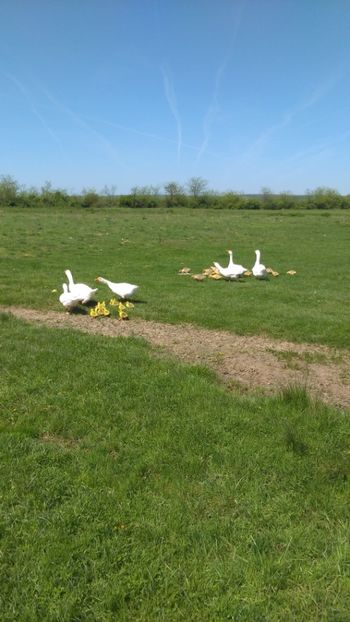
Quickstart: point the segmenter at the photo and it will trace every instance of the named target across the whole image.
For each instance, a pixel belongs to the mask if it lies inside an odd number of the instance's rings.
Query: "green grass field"
[[[0,596],[1,620],[80,621],[188,621],[237,620],[242,621],[347,620],[350,589],[349,506],[349,446],[350,420],[348,415],[310,402],[302,390],[289,391],[274,399],[233,396],[225,391],[208,371],[157,358],[141,340],[106,338],[27,325],[3,314],[1,318],[1,369],[5,371],[1,387],[1,547]]]
[[[0,312],[0,495],[0,621],[42,622],[218,622],[347,622],[349,618],[350,580],[349,506],[350,492],[349,413],[310,400],[303,389],[296,386],[273,398],[227,391],[208,369],[180,364],[148,346],[141,338],[115,339],[31,325]],[[60,289],[68,266],[77,280],[93,285],[96,275],[139,283],[140,289],[131,316],[177,323],[186,322],[248,334],[258,334],[349,348],[349,289],[346,282],[350,232],[349,214],[342,212],[235,213],[193,210],[171,211],[41,211],[1,210],[0,273],[0,304],[64,311],[51,289]],[[196,272],[216,261],[227,262],[225,249],[232,247],[238,260],[251,268],[255,247],[263,250],[263,261],[282,274],[266,283],[248,279],[245,283],[199,282],[176,274],[186,264]],[[99,300],[109,299],[108,289],[99,287]],[[294,278],[284,274],[291,267],[298,272]]]
[[[100,275],[115,281],[129,281],[140,285],[138,297],[144,304],[137,305],[134,316],[174,323],[189,322],[212,328],[220,328],[243,334],[265,334],[298,342],[322,343],[342,347],[350,347],[350,291],[346,284],[346,269],[350,256],[350,215],[345,211],[331,211],[237,212],[205,210],[74,210],[54,210],[8,209],[1,211],[0,264],[0,303],[59,309],[58,294],[51,294],[52,289],[60,289],[65,278],[64,271],[68,266],[76,279],[94,285],[94,278]],[[186,264],[196,273],[216,260],[226,265],[228,248],[234,249],[234,258],[250,269],[255,259],[254,249],[262,249],[262,262],[280,272],[280,276],[265,283],[250,279],[240,284],[206,280],[203,284],[177,274],[178,269]],[[108,299],[109,290],[100,285],[99,300]],[[296,269],[297,275],[291,278],[285,274],[288,269]]]

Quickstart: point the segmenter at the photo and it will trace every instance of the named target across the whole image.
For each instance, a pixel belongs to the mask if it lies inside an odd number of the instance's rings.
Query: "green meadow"
[[[349,621],[350,579],[349,505],[350,499],[350,413],[311,400],[302,387],[291,387],[273,398],[227,391],[212,372],[203,367],[186,365],[167,357],[138,338],[110,338],[28,324],[0,312],[0,497],[0,621],[97,622],[179,622],[240,622]],[[346,281],[350,235],[349,215],[344,212],[232,212],[208,210],[20,210],[1,210],[0,269],[0,304],[64,311],[57,299],[68,267],[76,279],[93,285],[95,276],[138,283],[140,287],[131,317],[175,323],[189,322],[206,327],[349,348],[349,289]],[[197,282],[176,273],[185,265],[197,273],[215,261],[226,264],[228,247],[234,250],[234,258],[251,269],[255,248],[261,249],[263,262],[281,275],[264,283],[248,278],[242,283],[215,281]],[[109,300],[109,291],[100,285],[97,300]],[[292,278],[285,274],[290,268],[298,273]]]
[[[225,329],[242,334],[265,334],[278,338],[344,347],[350,347],[350,291],[346,283],[346,268],[350,259],[350,217],[347,211],[237,211],[182,209],[174,210],[145,209],[51,210],[15,209],[1,210],[0,265],[0,303],[59,310],[58,294],[51,294],[52,289],[62,290],[65,269],[70,267],[76,280],[94,286],[94,279],[99,275],[114,281],[126,281],[140,285],[136,316],[174,323],[188,322],[212,328]],[[243,284],[209,280],[199,283],[177,274],[179,267],[188,266],[196,273],[218,260],[223,266],[228,263],[228,248],[233,248],[235,261],[250,269],[255,261],[254,249],[261,249],[263,262],[281,275],[264,283],[247,278]],[[99,286],[98,300],[108,299],[110,292],[105,286]],[[296,270],[297,275],[293,277],[285,275],[290,268]]]

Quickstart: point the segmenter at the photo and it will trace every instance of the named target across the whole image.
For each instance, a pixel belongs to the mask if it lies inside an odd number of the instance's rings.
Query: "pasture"
[[[139,338],[112,338],[34,325],[0,313],[1,417],[0,487],[1,493],[0,606],[1,620],[80,621],[244,621],[347,620],[350,590],[349,495],[349,413],[312,400],[301,387],[292,387],[273,397],[227,390],[206,367],[185,365],[168,357]],[[70,268],[77,280],[93,285],[97,275],[141,285],[130,318],[192,324],[250,335],[267,335],[277,338],[349,348],[349,293],[344,274],[349,255],[350,225],[346,212],[234,212],[190,210],[143,210],[1,210],[0,273],[0,304],[64,312],[57,300],[66,268]],[[262,250],[262,260],[281,274],[266,283],[247,278],[244,284],[205,280],[202,284],[176,272],[185,264],[197,273],[214,261],[227,262],[227,248],[233,248],[235,259],[251,268],[255,247]],[[100,286],[98,300],[109,300],[109,291]],[[110,322],[115,320],[86,318],[92,322]],[[284,274],[295,268],[295,278]]]
[[[240,212],[201,210],[65,210],[8,209],[1,211],[0,266],[0,304],[14,304],[36,308],[59,309],[58,294],[51,294],[52,288],[61,291],[65,268],[70,268],[76,279],[94,286],[96,276],[139,284],[137,317],[176,323],[188,322],[211,328],[230,330],[239,334],[264,334],[297,342],[321,343],[339,347],[350,347],[350,294],[346,282],[345,266],[350,258],[350,217],[346,211],[328,211]],[[243,284],[209,280],[198,284],[188,277],[176,275],[179,268],[189,266],[193,272],[199,272],[216,260],[225,265],[229,259],[225,249],[234,250],[234,259],[251,269],[255,259],[254,249],[262,249],[262,262],[279,272],[280,276],[265,283],[247,278]],[[110,293],[106,287],[99,286],[99,300],[107,299]],[[297,275],[291,278],[285,274],[288,269],[296,269]]]

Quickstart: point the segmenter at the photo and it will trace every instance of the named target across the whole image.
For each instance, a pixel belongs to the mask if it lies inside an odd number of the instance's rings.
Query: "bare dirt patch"
[[[88,316],[50,311],[41,311],[10,306],[12,307],[0,307],[1,311],[11,313],[17,317],[30,322],[38,322],[56,328],[70,328],[90,333],[113,337],[138,336],[188,362],[207,366],[215,370],[229,387],[242,387],[248,390],[262,390],[266,392],[274,392],[291,385],[303,385],[314,396],[328,403],[347,408],[350,408],[350,352],[346,350],[338,350],[321,345],[299,344],[258,336],[239,336],[226,331],[218,331],[201,328],[190,325],[176,325],[140,320],[120,321],[108,318],[93,319]]]

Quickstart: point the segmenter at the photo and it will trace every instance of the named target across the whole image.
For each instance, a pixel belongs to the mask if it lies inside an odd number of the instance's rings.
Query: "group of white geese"
[[[252,274],[255,278],[260,279],[268,279],[268,272],[265,266],[260,261],[261,254],[260,250],[255,250],[256,260],[254,265],[252,268],[251,272],[246,268],[239,264],[234,263],[233,258],[233,254],[232,250],[228,250],[229,258],[229,262],[226,268],[222,266],[217,262],[214,262],[214,265],[220,275],[224,278],[228,280],[239,280],[243,276]]]
[[[83,283],[75,283],[71,272],[68,268],[65,272],[69,283],[63,283],[63,293],[59,296],[59,300],[65,308],[69,311],[81,304],[88,304],[92,299],[98,288],[93,288]],[[102,277],[97,277],[95,281],[107,285],[113,294],[117,295],[121,300],[125,300],[132,296],[138,288],[139,286],[128,283],[115,283]]]
[[[59,296],[59,300],[65,308],[69,311],[81,304],[86,304],[90,302],[97,291],[97,288],[93,288],[83,283],[75,283],[71,272],[68,268],[65,272],[69,284],[63,282],[63,293]],[[232,250],[228,250],[229,260],[227,267],[223,267],[217,262],[213,262],[216,272],[224,279],[232,281],[238,281],[242,276],[251,274],[258,279],[268,279],[268,272],[266,268],[260,261],[261,254],[259,250],[255,250],[256,260],[251,272],[242,265],[234,263]],[[100,276],[96,278],[97,282],[107,285],[111,292],[116,295],[122,300],[127,300],[137,291],[138,285],[123,282],[119,283],[113,282]]]

